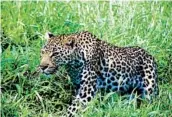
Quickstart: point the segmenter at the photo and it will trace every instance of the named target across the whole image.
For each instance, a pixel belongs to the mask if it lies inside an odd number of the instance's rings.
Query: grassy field
[[[79,116],[83,115],[85,117],[172,117],[172,2],[102,2],[91,1],[87,2],[43,2],[37,1],[31,2],[27,2],[1,2],[1,17],[0,21],[1,25],[1,90],[1,104],[0,108],[2,117],[58,117],[65,111],[66,107],[69,102],[72,95],[73,87],[69,77],[65,75],[65,70],[61,69],[56,75],[49,76],[32,74],[36,69],[39,64],[40,50],[44,43],[44,34],[46,31],[50,31],[56,34],[78,32],[78,31],[87,30],[91,32],[101,39],[118,46],[139,46],[145,49],[155,57],[158,64],[158,69],[160,93],[158,97],[150,104],[143,102],[140,108],[136,108],[134,99],[128,103],[124,96],[121,96],[114,93],[107,94],[102,99],[98,93],[96,97],[83,112],[79,112]]]

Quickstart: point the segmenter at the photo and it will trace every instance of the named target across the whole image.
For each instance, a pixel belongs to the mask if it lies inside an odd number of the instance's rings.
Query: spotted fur
[[[115,91],[123,94],[127,93],[136,92],[140,95],[141,98],[146,98],[150,100],[153,97],[158,93],[157,79],[157,75],[156,70],[157,72],[156,64],[154,58],[143,49],[139,47],[117,47],[100,40],[92,34],[86,31],[87,32],[82,32],[73,34],[65,35],[54,36],[53,34],[49,33],[47,35],[48,41],[42,49],[41,52],[41,60],[40,67],[43,73],[47,74],[51,74],[55,72],[60,66],[65,65],[67,66],[67,70],[70,76],[76,80],[75,84],[79,86],[75,98],[70,106],[68,107],[66,116],[74,116],[78,109],[80,104],[86,105],[95,95],[97,91],[103,89],[107,91]],[[71,73],[75,73],[74,75]]]

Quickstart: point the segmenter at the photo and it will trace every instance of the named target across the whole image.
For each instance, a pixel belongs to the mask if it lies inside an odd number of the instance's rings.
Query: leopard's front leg
[[[81,78],[80,87],[77,94],[75,98],[72,102],[72,104],[68,107],[67,112],[67,117],[70,117],[75,116],[76,113],[80,106],[84,105],[88,105],[87,104],[94,96],[97,90],[96,88],[96,84],[97,80],[96,77],[96,73],[93,67],[89,64],[90,65],[85,66],[81,74],[80,75]]]

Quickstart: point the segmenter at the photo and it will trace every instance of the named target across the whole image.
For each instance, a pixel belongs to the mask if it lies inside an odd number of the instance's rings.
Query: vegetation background
[[[72,95],[73,86],[69,77],[65,75],[65,70],[63,69],[56,74],[48,77],[43,75],[39,75],[35,76],[32,74],[36,69],[39,64],[40,50],[44,43],[44,34],[47,30],[57,34],[78,32],[83,30],[87,30],[91,32],[101,39],[118,46],[139,46],[145,49],[155,57],[158,64],[158,70],[160,91],[160,95],[151,104],[143,103],[140,108],[136,108],[134,99],[128,103],[124,96],[122,96],[112,93],[105,95],[104,98],[99,98],[99,93],[96,97],[85,110],[85,112],[80,112],[78,116],[81,114],[85,117],[172,117],[172,2],[154,1],[148,2],[144,1],[140,2],[128,1],[117,2],[109,1],[69,1],[52,2],[48,1],[24,1],[26,2],[17,1],[1,2],[1,17],[0,21],[1,25],[1,87],[1,104],[0,108],[2,117],[59,117],[65,110],[67,105]]]

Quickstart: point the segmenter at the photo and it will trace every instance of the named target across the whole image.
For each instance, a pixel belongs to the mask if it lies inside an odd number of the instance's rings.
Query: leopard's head
[[[59,67],[66,64],[71,61],[71,60],[75,55],[74,56],[74,51],[76,47],[75,42],[75,36],[73,35],[63,35],[55,36],[51,33],[46,33],[45,36],[48,41],[47,42],[41,50],[41,54],[40,67],[41,71],[46,74],[50,74],[54,73],[57,69]]]

